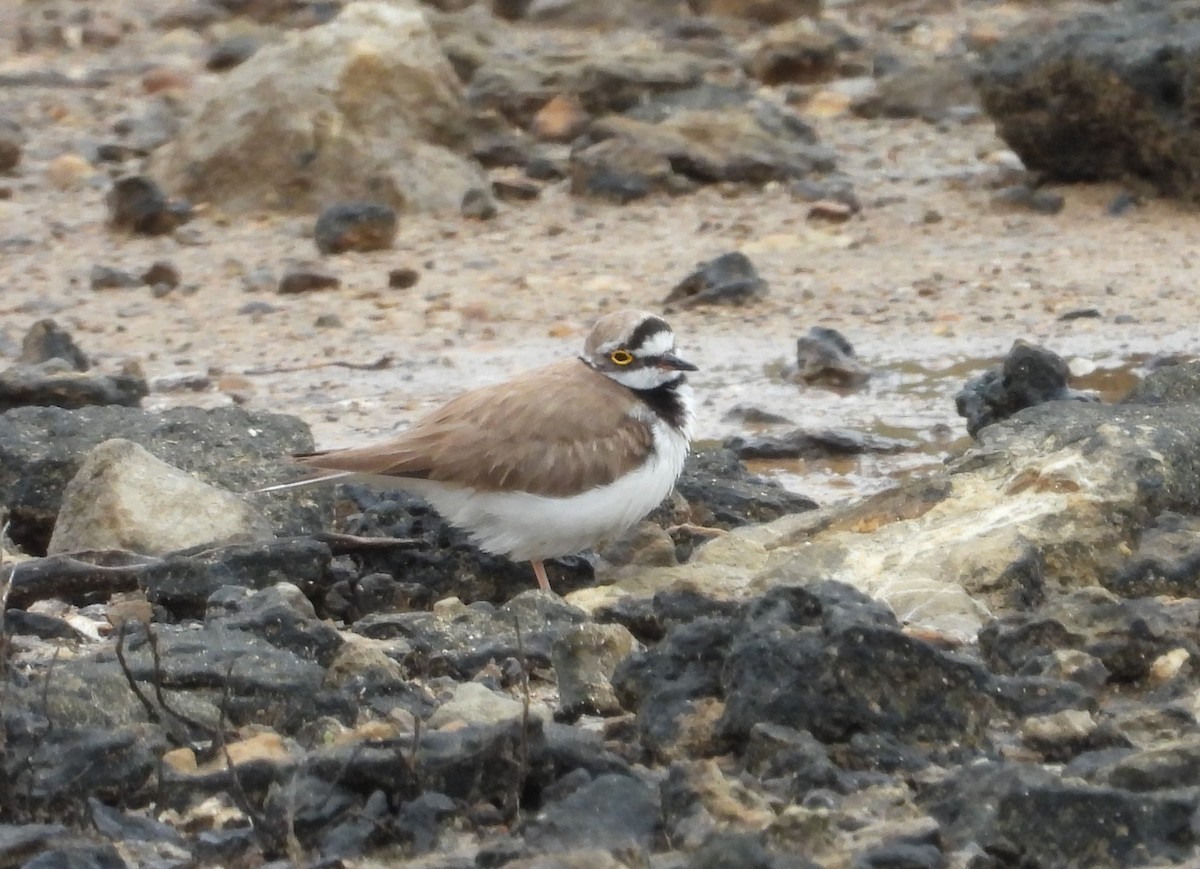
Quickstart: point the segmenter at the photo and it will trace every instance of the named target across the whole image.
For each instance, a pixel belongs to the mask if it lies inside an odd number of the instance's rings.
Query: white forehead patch
[[[669,331],[660,331],[652,334],[642,343],[641,347],[633,351],[638,357],[652,357],[662,355],[671,351],[674,346],[674,334]]]

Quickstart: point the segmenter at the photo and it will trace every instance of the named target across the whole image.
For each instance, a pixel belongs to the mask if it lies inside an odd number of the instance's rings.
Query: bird
[[[694,394],[686,375],[699,369],[675,354],[675,333],[661,316],[640,310],[620,310],[598,318],[585,340],[582,353],[458,395],[394,437],[364,446],[297,454],[292,459],[310,472],[304,479],[259,490],[269,491],[338,480],[405,490],[425,498],[446,521],[465,531],[480,550],[531,563],[539,588],[550,591],[544,560],[574,554],[615,538],[642,519],[671,493],[688,454],[694,426]]]

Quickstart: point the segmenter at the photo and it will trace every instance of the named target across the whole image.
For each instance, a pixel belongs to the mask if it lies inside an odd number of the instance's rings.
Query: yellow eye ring
[[[615,365],[624,366],[631,364],[634,360],[634,356],[626,350],[622,349],[618,349],[610,353],[610,359]]]

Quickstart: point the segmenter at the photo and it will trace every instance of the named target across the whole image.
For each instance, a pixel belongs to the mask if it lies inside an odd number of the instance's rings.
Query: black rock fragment
[[[915,444],[894,438],[849,430],[837,430],[831,429],[816,431],[797,429],[788,433],[777,435],[738,435],[727,438],[722,445],[742,459],[819,459],[832,457],[871,454],[893,454],[913,449]]]
[[[314,239],[317,249],[323,254],[338,254],[350,251],[362,252],[386,249],[392,246],[398,230],[398,217],[395,209],[384,204],[361,201],[334,204],[323,210],[317,219],[314,231]]]
[[[153,179],[143,175],[135,175],[121,178],[115,181],[106,198],[109,216],[108,221],[112,229],[150,236],[168,234],[192,218],[192,208],[187,202],[170,200]]]
[[[759,276],[753,264],[745,254],[734,250],[701,264],[695,271],[674,287],[664,300],[664,305],[684,308],[707,304],[743,305],[757,300],[765,296],[768,290],[768,283]]]
[[[89,359],[75,343],[70,333],[63,329],[52,319],[43,319],[34,323],[23,338],[19,363],[27,365],[38,365],[53,359],[64,360],[74,371],[87,371],[91,365]]]
[[[859,361],[851,344],[838,330],[814,325],[807,334],[797,339],[797,377],[809,384],[821,384],[841,389],[853,389],[862,386],[870,377],[870,370]]]
[[[676,490],[688,503],[693,515],[692,522],[725,529],[770,521],[784,515],[803,512],[816,508],[818,504],[807,497],[790,492],[774,482],[750,473],[734,453],[726,449],[710,449],[693,452],[687,459],[682,473],[676,484]]]
[[[1052,351],[1018,339],[1000,365],[970,380],[954,398],[958,415],[966,417],[968,433],[973,437],[985,426],[1011,416],[1020,410],[1050,401],[1063,400],[1096,401],[1095,396],[1068,388],[1069,370],[1065,361]]]

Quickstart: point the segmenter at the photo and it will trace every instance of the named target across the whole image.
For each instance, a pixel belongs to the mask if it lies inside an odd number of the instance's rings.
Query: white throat
[[[604,371],[605,375],[626,387],[638,391],[651,390],[682,378],[681,372],[674,370],[665,370],[653,367],[645,367],[626,370]]]

